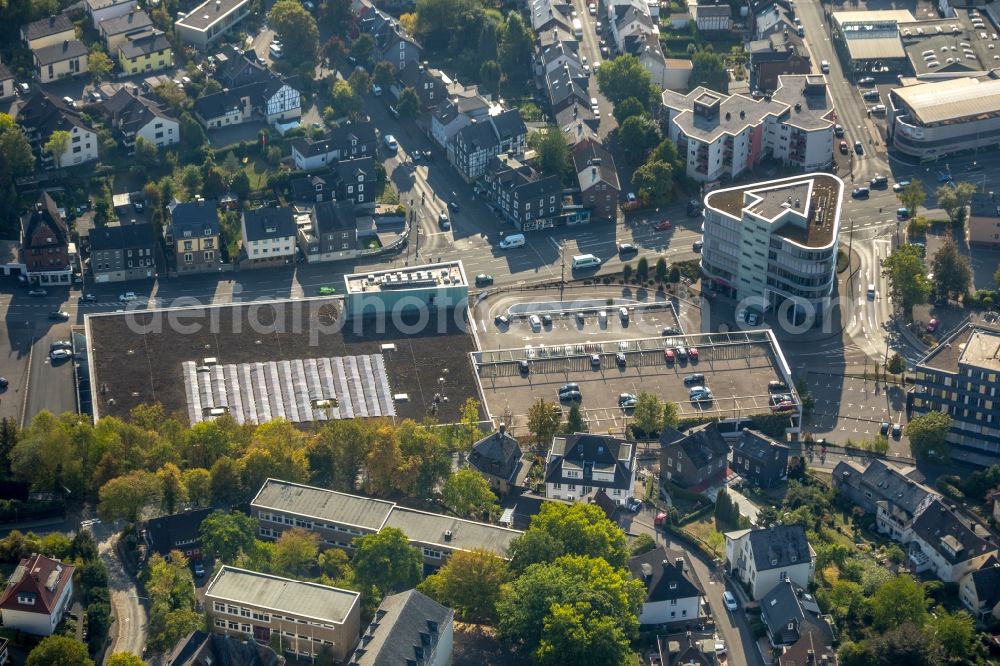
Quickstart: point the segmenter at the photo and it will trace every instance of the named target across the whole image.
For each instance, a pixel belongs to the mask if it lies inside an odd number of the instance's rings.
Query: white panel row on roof
[[[295,422],[346,418],[396,416],[383,358],[378,354],[328,358],[303,359],[223,365],[199,366],[194,362],[183,362],[182,367],[190,423],[213,419],[228,412],[239,422],[262,423],[279,417]]]

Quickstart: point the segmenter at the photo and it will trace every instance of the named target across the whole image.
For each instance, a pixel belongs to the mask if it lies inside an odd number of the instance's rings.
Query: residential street
[[[137,589],[133,580],[124,567],[115,548],[119,536],[113,527],[100,524],[93,526],[95,538],[98,542],[99,553],[108,571],[108,582],[114,621],[109,631],[110,648],[106,651],[106,656],[119,652],[129,652],[140,656],[144,655],[147,635],[147,617],[145,608],[140,602]]]

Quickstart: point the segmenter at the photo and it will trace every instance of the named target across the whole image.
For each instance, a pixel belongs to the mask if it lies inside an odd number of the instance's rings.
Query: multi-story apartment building
[[[377,152],[377,140],[373,124],[368,121],[358,123],[348,123],[332,129],[324,138],[316,140],[307,137],[296,139],[291,142],[291,155],[296,168],[302,170],[316,170],[340,160],[353,159],[363,157],[375,157]]]
[[[993,191],[988,193],[974,193],[970,202],[969,212],[966,225],[967,231],[967,240],[970,246],[1000,248],[1000,200]]]
[[[473,182],[484,174],[491,158],[496,155],[504,153],[519,155],[524,153],[526,146],[527,130],[519,110],[513,109],[496,115],[492,115],[464,127],[455,135],[453,149],[447,152],[453,160],[452,164],[467,182]]]
[[[135,10],[137,5],[137,0],[86,0],[85,4],[86,12],[90,18],[94,29],[98,30],[101,22],[107,20],[116,18]]]
[[[157,244],[151,221],[132,224],[100,227],[91,230],[90,237],[91,260],[90,265],[95,282],[100,283],[155,278],[156,274],[155,248]]]
[[[22,127],[36,157],[43,168],[64,168],[78,165],[98,158],[98,140],[96,131],[85,123],[77,110],[69,108],[60,98],[43,91],[38,91],[19,110],[17,120]],[[52,155],[43,148],[56,130],[70,132],[70,142],[62,155]]]
[[[733,445],[733,470],[753,485],[763,488],[772,488],[787,478],[788,455],[789,451],[787,446],[770,438],[759,432],[744,428]]]
[[[120,45],[124,43],[130,35],[150,32],[153,28],[152,20],[142,9],[130,11],[122,16],[101,21],[98,28],[109,54],[116,54]]]
[[[118,55],[119,67],[123,73],[131,75],[161,70],[172,66],[173,61],[171,44],[164,33],[158,30],[150,30],[127,35],[125,40],[118,45]]]
[[[564,209],[563,186],[558,176],[553,175],[543,177],[529,166],[506,154],[493,157],[482,179],[483,194],[492,202],[499,215],[521,231],[530,231],[589,221],[590,209],[571,212]]]
[[[297,229],[291,208],[284,207],[274,208],[267,207],[244,211],[241,218],[242,236],[249,268],[276,264],[291,263],[294,259],[297,246]]]
[[[123,146],[128,154],[134,153],[136,140],[140,137],[146,142],[158,148],[178,143],[180,139],[179,122],[171,116],[156,102],[139,94],[135,88],[124,86],[104,103],[104,112],[110,116],[111,126],[118,131]]]
[[[572,156],[580,190],[582,203],[591,210],[591,219],[613,221],[617,220],[618,202],[621,188],[613,155],[596,139],[584,139],[573,147]]]
[[[897,467],[876,459],[866,466],[853,461],[842,461],[835,467],[832,480],[834,488],[840,496],[869,513],[876,515],[876,527],[878,531],[903,544],[907,544],[913,539],[913,522],[935,500],[941,498],[938,493],[923,483],[923,475],[914,467]]]
[[[511,541],[522,533],[517,530],[401,507],[392,502],[342,493],[269,478],[251,503],[251,514],[260,521],[259,536],[276,540],[284,530],[298,527],[317,533],[322,547],[336,547],[351,551],[354,547],[353,540],[358,537],[377,533],[385,527],[395,527],[403,531],[414,546],[422,550],[426,565],[439,567],[453,551],[485,548],[504,558]]]
[[[1000,329],[978,324],[966,323],[947,336],[916,364],[915,389],[907,396],[908,408],[916,415],[938,410],[951,416],[952,424],[948,436],[952,457],[986,464],[1000,456],[1000,368]]]
[[[998,552],[994,537],[984,525],[970,521],[959,515],[958,511],[938,499],[929,505],[914,521],[913,536],[907,556],[907,566],[915,575],[929,570],[943,582],[957,584],[966,574],[979,569],[991,558],[995,559]]]
[[[836,258],[844,184],[838,177],[824,173],[814,173],[712,191],[705,197],[704,245],[701,262],[702,271],[716,289],[764,310],[778,310],[789,300],[791,307],[789,314],[797,320],[820,322],[826,316],[836,277]]]
[[[199,198],[192,202],[172,202],[168,207],[171,222],[165,231],[168,250],[172,248],[177,272],[183,274],[214,271],[219,268],[221,238],[216,201]]]
[[[200,49],[205,49],[239,25],[250,12],[251,0],[206,0],[175,22],[175,30],[182,41],[191,44]]]
[[[634,490],[636,471],[635,459],[636,453],[634,444],[614,437],[579,433],[570,435],[559,435],[554,438],[546,460],[546,497],[574,501],[587,499],[602,488],[617,505],[624,506]]]
[[[89,52],[84,42],[73,39],[33,50],[33,54],[36,76],[41,83],[49,83],[56,80],[88,73]]]
[[[325,653],[338,662],[345,660],[357,642],[360,631],[360,593],[310,582],[304,582],[228,566],[222,567],[206,588],[204,602],[214,632],[258,641],[265,644],[277,644],[281,653],[312,659]]]
[[[760,600],[777,586],[788,581],[807,589],[814,574],[816,553],[808,542],[805,528],[801,525],[775,525],[770,527],[736,531],[725,534],[726,546],[726,559],[730,573],[746,585],[753,600]]]
[[[51,285],[67,285],[71,282],[72,270],[69,257],[69,248],[70,238],[68,229],[59,212],[57,205],[48,193],[42,192],[33,209],[28,211],[21,219],[21,262],[25,268],[29,282],[44,286]]]
[[[823,75],[789,75],[778,77],[778,87],[771,97],[759,100],[743,95],[728,96],[700,86],[686,95],[666,89],[662,97],[666,133],[675,143],[681,156],[685,158],[687,176],[699,181],[709,182],[742,174],[769,156],[809,172],[825,168],[832,163],[833,146],[834,108]]]

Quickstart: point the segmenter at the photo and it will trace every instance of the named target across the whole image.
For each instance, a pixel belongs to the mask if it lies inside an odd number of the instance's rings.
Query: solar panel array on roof
[[[296,422],[346,418],[396,416],[384,361],[380,354],[369,355],[203,366],[190,361],[182,363],[189,417],[191,424],[211,419],[229,413],[239,422],[262,423],[279,417]]]

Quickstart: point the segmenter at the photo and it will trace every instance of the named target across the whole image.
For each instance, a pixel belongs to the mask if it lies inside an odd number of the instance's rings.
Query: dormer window
[[[192,233],[190,229],[186,229],[183,233],[183,237],[188,238],[186,237],[191,237]]]
[[[357,181],[360,183],[364,182],[364,174],[359,174],[357,178]]]
[[[772,566],[777,566],[778,562],[777,559],[773,559],[770,561]]]
[[[269,226],[265,228],[265,232],[269,234],[277,233],[276,232],[277,230],[275,226]]]
[[[670,582],[669,585],[669,589],[671,589],[672,590],[677,588],[677,583],[675,582]]]
[[[793,562],[797,562],[798,556],[797,558],[797,554],[793,554],[790,556],[790,560]]]
[[[28,593],[19,593],[17,596],[17,601],[19,604],[30,605],[35,605],[35,595]]]
[[[205,227],[203,231],[203,235],[205,236],[209,236],[213,235],[212,228],[210,227]]]

